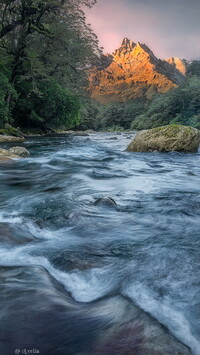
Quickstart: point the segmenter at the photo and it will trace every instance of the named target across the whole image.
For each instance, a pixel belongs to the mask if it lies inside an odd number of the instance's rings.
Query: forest
[[[37,0],[6,0],[0,2],[0,11],[1,15],[0,32],[0,129],[7,123],[20,128],[33,127],[47,128],[63,126],[67,128],[75,127],[80,124],[80,115],[81,103],[80,99],[82,88],[84,87],[88,68],[96,62],[100,52],[96,35],[86,23],[83,6],[91,7],[96,2],[92,0],[49,0],[45,1]]]
[[[182,85],[169,91],[164,94],[156,94],[150,101],[144,97],[122,103],[112,103],[106,106],[100,105],[93,101],[87,102],[87,105],[83,108],[82,117],[83,121],[82,126],[84,129],[88,128],[92,128],[96,130],[108,130],[112,131],[135,130],[139,130],[152,128],[170,124],[179,124],[188,125],[200,129],[200,61],[193,61],[190,65],[188,69],[185,81]]]
[[[84,6],[92,7],[96,0],[61,0],[57,1],[51,0],[46,1],[36,0],[2,0],[0,4],[1,19],[0,26],[0,130],[4,129],[6,124],[22,129],[33,128],[44,130],[57,128],[70,129],[119,130],[139,130],[174,123],[190,125],[200,129],[200,62],[194,61],[189,65],[185,82],[182,86],[175,88],[164,94],[158,94],[149,101],[144,97],[123,103],[114,103],[106,105],[101,105],[90,98],[84,89],[87,84],[87,78],[89,69],[98,63],[101,53],[98,43],[98,39],[91,27],[87,24],[85,15],[83,10]]]

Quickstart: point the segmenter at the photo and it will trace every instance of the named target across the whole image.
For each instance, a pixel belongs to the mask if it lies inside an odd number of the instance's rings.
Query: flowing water
[[[23,144],[31,153],[31,158],[0,163],[0,354],[4,355],[17,353],[64,354],[118,354],[200,354],[200,183],[200,154],[158,153],[129,153],[124,150],[134,136],[125,134],[118,135],[101,133],[83,137],[31,138]],[[96,199],[110,197],[114,199],[117,205],[95,204]]]

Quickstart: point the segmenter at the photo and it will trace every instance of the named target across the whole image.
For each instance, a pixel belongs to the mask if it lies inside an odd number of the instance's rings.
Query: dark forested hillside
[[[118,103],[117,102],[106,105],[102,105],[96,102],[90,102],[90,105],[87,103],[82,116],[87,127],[92,124],[93,128],[111,130],[136,129],[138,130],[151,128],[174,123],[194,126],[200,130],[200,76],[198,72],[200,67],[199,62],[194,62],[188,70],[188,74],[184,83],[178,87],[174,88],[163,94],[156,94],[150,101],[145,97]]]
[[[8,122],[21,127],[39,127],[43,128],[57,126],[74,127],[79,123],[81,106],[79,96],[80,88],[84,86],[84,82],[88,68],[93,65],[99,52],[97,39],[90,26],[86,24],[84,12],[82,10],[82,5],[91,6],[96,2],[92,0],[50,0],[46,1],[36,0],[2,0],[0,4],[0,129]]]

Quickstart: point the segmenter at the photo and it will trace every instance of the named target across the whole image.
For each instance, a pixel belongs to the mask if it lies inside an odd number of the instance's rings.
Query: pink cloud
[[[152,6],[152,0],[146,1],[138,1],[134,0],[131,2],[128,0],[98,0],[97,4],[91,9],[86,10],[87,21],[91,23],[92,27],[99,38],[100,46],[104,47],[105,51],[111,53],[119,46],[123,38],[127,37],[131,39],[135,42],[139,41],[148,45],[153,50],[155,54],[161,58],[176,56],[188,58],[196,57],[200,57],[200,26],[195,26],[191,17],[195,12],[194,8],[186,13],[183,6],[180,12],[180,7],[174,6],[169,7],[165,1],[165,7]],[[154,5],[157,0],[153,0]],[[186,37],[187,39],[187,48],[186,45]],[[177,11],[177,17],[175,11]]]

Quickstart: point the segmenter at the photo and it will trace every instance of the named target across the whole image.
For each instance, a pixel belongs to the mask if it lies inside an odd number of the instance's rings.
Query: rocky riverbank
[[[6,135],[0,135],[0,143],[20,143],[25,141],[25,138],[23,137],[18,137]]]

